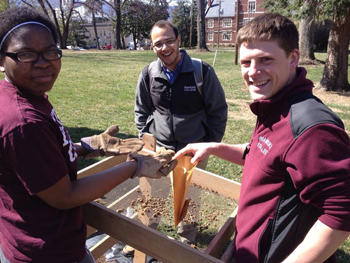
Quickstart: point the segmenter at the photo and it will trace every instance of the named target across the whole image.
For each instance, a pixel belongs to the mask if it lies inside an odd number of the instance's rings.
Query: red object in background
[[[103,44],[102,49],[107,50],[105,49],[110,50],[111,50],[113,46],[112,44],[107,44],[109,45],[104,45]]]

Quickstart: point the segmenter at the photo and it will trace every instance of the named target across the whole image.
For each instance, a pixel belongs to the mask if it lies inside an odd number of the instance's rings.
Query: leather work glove
[[[94,135],[89,137],[85,137],[81,139],[81,146],[90,152],[84,157],[87,159],[102,156],[111,156],[127,154],[141,150],[144,144],[142,141],[136,138],[125,139],[121,139],[114,136],[119,132],[119,127],[116,125],[111,125],[106,131],[99,135]]]
[[[127,162],[128,161],[136,160],[138,162],[138,166],[136,172],[131,178],[140,177],[146,177],[156,179],[154,178],[159,178],[167,176],[176,166],[178,161],[176,160],[170,161],[175,154],[175,152],[171,150],[166,150],[163,146],[153,155],[148,155],[150,154],[145,155],[134,153],[130,153],[127,158]]]

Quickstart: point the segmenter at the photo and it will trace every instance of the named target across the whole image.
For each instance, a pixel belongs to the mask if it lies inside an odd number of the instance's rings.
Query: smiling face
[[[291,83],[296,78],[296,69],[299,59],[299,51],[295,49],[287,56],[284,50],[278,45],[277,41],[259,41],[251,43],[244,42],[240,47],[240,59],[242,75],[244,81],[249,90],[253,100],[262,100],[271,98],[287,85]]]
[[[5,73],[7,80],[17,87],[38,96],[43,96],[48,91],[52,89],[53,85],[59,74],[61,66],[61,60],[49,61],[44,60],[42,56],[40,55],[37,61],[26,63],[18,61],[7,56],[3,56],[0,61],[1,68]],[[10,36],[10,42],[6,51],[7,52],[21,52],[26,51],[41,52],[51,50],[58,50],[51,33],[45,27],[38,25],[27,25],[17,29],[19,31],[11,34],[14,36]]]
[[[179,48],[180,47],[181,39],[179,35],[176,39],[173,29],[167,26],[163,27],[155,27],[152,29],[151,36],[153,48],[154,51],[157,55],[162,61],[164,66],[169,70],[173,71],[181,60],[181,56]],[[155,48],[159,44],[163,44],[161,48]],[[176,40],[173,43],[172,40]],[[170,42],[172,44],[166,44]]]

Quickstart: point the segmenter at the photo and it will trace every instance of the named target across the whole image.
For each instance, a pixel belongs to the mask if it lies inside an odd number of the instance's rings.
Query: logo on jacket
[[[184,91],[187,92],[191,92],[196,91],[196,86],[184,86]]]
[[[257,144],[257,146],[264,155],[266,155],[271,148],[272,148],[272,144],[269,140],[269,139],[262,136],[259,136],[259,140]]]

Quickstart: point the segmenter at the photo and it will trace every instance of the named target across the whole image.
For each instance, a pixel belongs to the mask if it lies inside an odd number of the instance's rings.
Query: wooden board
[[[219,232],[212,241],[209,245],[205,251],[205,253],[215,257],[218,257],[221,253],[224,247],[230,239],[235,231],[236,230],[235,225],[238,208],[236,208]]]
[[[83,206],[83,215],[86,223],[116,239],[121,241],[150,256],[162,262],[167,263],[182,262],[180,263],[215,262],[221,262],[220,260],[175,240],[169,238],[165,235],[143,225],[131,219],[125,217],[97,203],[89,203],[84,205]]]
[[[241,184],[237,182],[233,181],[217,175],[213,173],[197,168],[196,167],[192,175],[192,183],[196,184],[202,187],[202,188],[206,188],[219,194],[226,197],[231,198],[237,201],[239,200],[240,190]]]

